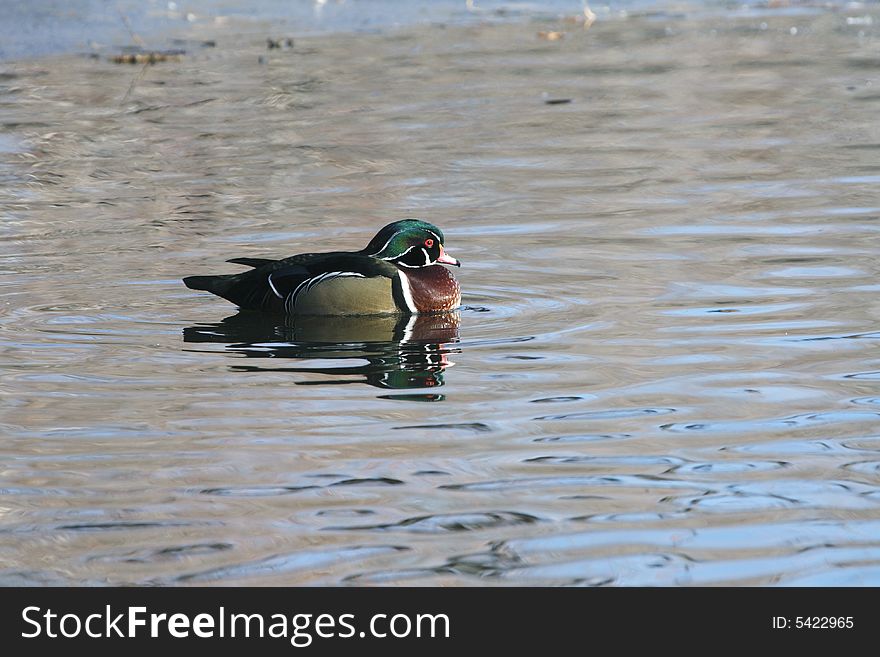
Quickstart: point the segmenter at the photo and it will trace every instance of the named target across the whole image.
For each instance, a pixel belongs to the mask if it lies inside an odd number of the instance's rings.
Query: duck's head
[[[367,255],[391,262],[401,267],[416,268],[430,266],[439,263],[460,266],[460,261],[446,254],[443,247],[444,237],[440,229],[426,222],[416,219],[404,219],[387,225],[381,229],[362,252]]]

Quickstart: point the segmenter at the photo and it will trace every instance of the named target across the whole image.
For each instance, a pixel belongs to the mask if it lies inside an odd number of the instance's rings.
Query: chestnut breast
[[[409,285],[412,299],[419,313],[442,312],[453,310],[460,306],[461,298],[460,286],[452,274],[446,267],[439,265],[432,265],[427,267],[413,268],[406,268],[404,272]]]

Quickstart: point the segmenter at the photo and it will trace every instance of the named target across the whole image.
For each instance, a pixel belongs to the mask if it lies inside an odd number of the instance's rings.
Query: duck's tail
[[[231,275],[191,276],[183,278],[183,282],[188,288],[196,290],[204,290],[225,298],[229,290],[239,277],[236,273]]]
[[[248,298],[250,290],[241,290],[238,284],[244,282],[246,288],[253,287],[254,277],[250,271],[242,274],[214,275],[206,276],[191,276],[183,278],[184,284],[190,289],[207,291],[236,303],[241,303],[242,294]],[[241,264],[257,269],[269,265],[274,265],[277,261],[261,258],[233,258],[226,262]],[[256,277],[257,281],[266,277]]]
[[[283,302],[272,291],[268,282],[268,273],[254,269],[250,271],[238,274],[198,276],[191,276],[183,278],[184,284],[191,289],[208,291],[237,305],[243,309],[251,309],[269,311],[275,311],[283,309]]]

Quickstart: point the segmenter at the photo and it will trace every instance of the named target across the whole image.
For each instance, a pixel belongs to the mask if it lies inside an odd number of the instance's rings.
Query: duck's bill
[[[436,262],[455,266],[460,267],[461,265],[460,261],[452,257],[447,254],[441,249],[440,255]]]

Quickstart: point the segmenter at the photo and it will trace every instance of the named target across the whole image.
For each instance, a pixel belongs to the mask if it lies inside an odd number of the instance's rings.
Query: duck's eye
[[[430,248],[433,247],[434,244],[434,240],[430,238],[427,238],[424,243],[426,247]]]

